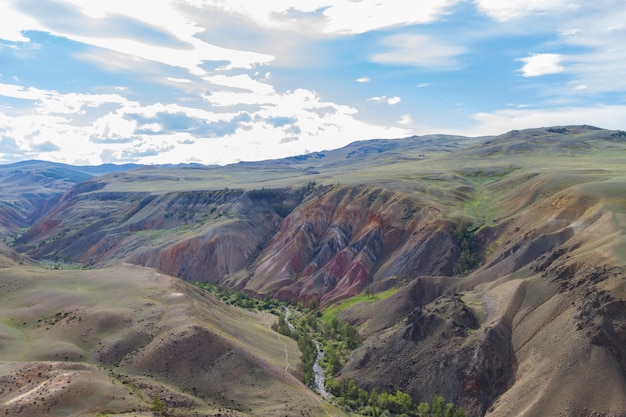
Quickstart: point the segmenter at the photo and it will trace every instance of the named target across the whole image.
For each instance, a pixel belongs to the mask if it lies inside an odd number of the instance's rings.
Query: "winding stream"
[[[285,321],[288,327],[291,332],[294,332],[295,330],[294,326],[289,322],[290,310],[290,308],[288,307],[284,307],[285,315]]]
[[[313,341],[316,347],[316,357],[313,366],[313,370],[315,377],[314,381],[316,389],[320,395],[325,399],[330,399],[331,395],[326,391],[325,386],[325,377],[323,368],[320,365],[320,361],[322,360],[324,352],[320,349],[320,345],[317,340],[313,339]],[[294,326],[288,321],[290,313],[289,307],[285,307],[285,320],[291,332],[295,331]]]
[[[315,376],[315,385],[319,393],[323,398],[328,400],[330,398],[330,394],[326,391],[325,386],[325,378],[324,371],[319,363],[323,356],[323,352],[320,348],[320,345],[318,341],[314,339],[315,344],[317,353],[316,358],[313,365],[313,369]]]

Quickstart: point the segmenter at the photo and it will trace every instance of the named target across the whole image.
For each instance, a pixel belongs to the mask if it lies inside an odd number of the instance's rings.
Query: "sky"
[[[626,0],[112,0],[2,0],[0,7],[0,164],[35,159],[82,165],[133,163],[150,164],[197,163],[209,165],[278,158],[338,148],[358,140],[432,134],[451,134],[469,136],[497,135],[516,129],[585,123],[606,129],[626,129]]]

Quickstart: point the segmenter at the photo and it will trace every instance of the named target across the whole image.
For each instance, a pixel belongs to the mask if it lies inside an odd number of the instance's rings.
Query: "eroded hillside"
[[[585,126],[515,131],[493,138],[467,139],[452,137],[407,138],[400,142],[363,142],[342,150],[272,162],[203,169],[151,168],[93,178],[72,188],[14,244],[14,248],[35,258],[82,264],[94,269],[126,262],[153,268],[188,281],[205,281],[260,297],[271,297],[325,308],[362,293],[374,294],[390,288],[398,289],[390,298],[365,300],[342,310],[340,317],[358,325],[364,341],[336,377],[352,378],[363,388],[391,391],[402,389],[419,402],[438,394],[464,407],[470,415],[508,416],[585,415],[626,416],[626,281],[623,276],[626,257],[626,134]]]
[[[6,416],[81,416],[109,414],[150,416],[154,398],[159,397],[175,415],[207,415],[254,416],[283,415],[296,416],[325,414],[324,407],[314,393],[299,382],[298,350],[295,342],[270,330],[271,318],[227,306],[201,290],[148,268],[125,266],[88,271],[46,270],[31,266],[27,268],[5,268],[0,275],[1,296],[0,349],[0,410]]]

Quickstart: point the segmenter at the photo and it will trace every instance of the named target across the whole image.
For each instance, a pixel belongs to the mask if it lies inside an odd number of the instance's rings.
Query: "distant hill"
[[[0,232],[12,232],[28,226],[35,219],[44,214],[47,208],[51,207],[58,198],[71,187],[92,177],[113,172],[121,172],[130,170],[140,167],[134,164],[117,165],[110,164],[95,166],[74,166],[65,164],[35,160],[30,160],[10,164],[0,165],[0,228]]]

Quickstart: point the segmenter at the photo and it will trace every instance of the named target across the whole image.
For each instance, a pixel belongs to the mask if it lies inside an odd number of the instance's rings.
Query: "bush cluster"
[[[383,392],[379,393],[374,389],[368,391],[357,387],[353,380],[342,379],[342,380],[327,379],[327,388],[337,399],[337,404],[348,410],[361,415],[379,417],[395,415],[395,416],[418,417],[465,417],[466,415],[463,409],[445,401],[443,397],[435,395],[431,402],[423,402],[416,404],[408,393],[398,390],[394,393]]]
[[[194,284],[213,295],[227,304],[243,308],[252,309],[256,309],[260,311],[270,311],[274,314],[278,315],[286,303],[273,299],[268,298],[258,299],[250,296],[240,291],[236,291],[225,289],[208,283],[196,281]]]

